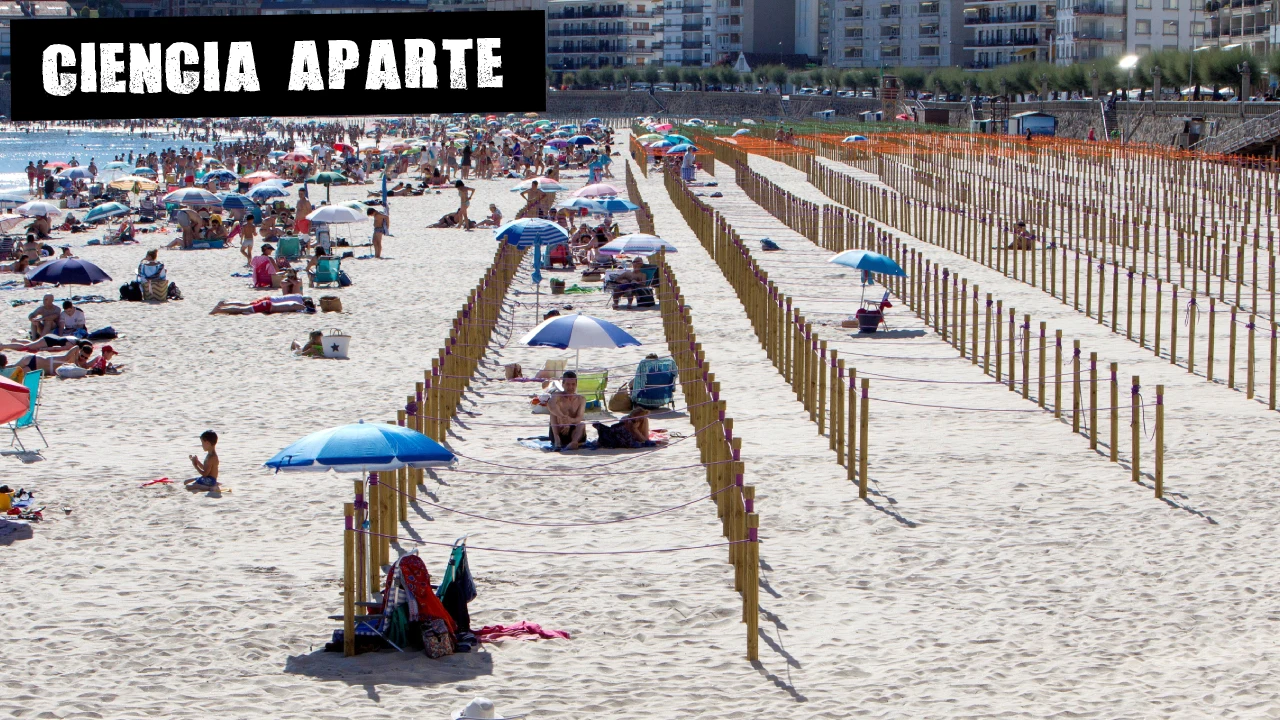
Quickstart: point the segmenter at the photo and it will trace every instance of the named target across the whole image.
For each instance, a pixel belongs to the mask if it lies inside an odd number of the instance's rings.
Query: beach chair
[[[38,424],[37,416],[40,403],[39,400],[43,371],[33,371],[25,374],[21,383],[28,388],[30,396],[30,407],[26,414],[7,424],[13,435],[11,446],[17,446],[23,453],[27,451],[19,435],[19,431],[31,428],[35,429],[47,449],[48,444]]]
[[[535,379],[548,379],[555,380],[561,377],[567,366],[568,358],[560,358],[558,359],[548,359],[545,364],[544,368],[536,373]]]
[[[323,285],[339,286],[339,275],[341,271],[341,258],[335,258],[327,257],[319,260],[316,268],[311,277],[311,287],[317,287]]]
[[[553,268],[558,264],[566,268],[572,268],[573,262],[568,246],[565,244],[558,244],[549,248],[547,255],[547,268]]]
[[[889,302],[890,293],[886,291],[880,301],[869,300],[863,301],[863,307],[857,310],[855,316],[859,324],[860,334],[871,334],[877,331],[878,326],[885,323],[884,310],[893,307]]]
[[[578,387],[577,392],[585,398],[587,411],[596,411],[603,410],[605,406],[605,398],[608,380],[608,370],[592,372],[578,372]]]
[[[296,236],[283,236],[278,239],[276,254],[277,258],[284,258],[290,260],[298,260],[301,256],[301,246],[300,239]]]
[[[10,260],[14,254],[17,243],[14,236],[5,235],[0,237],[0,260]]]
[[[316,245],[324,249],[325,254],[330,253],[332,241],[329,229],[327,223],[320,223],[313,226],[315,231]]]
[[[638,366],[631,387],[632,404],[648,409],[655,410],[668,406],[675,407],[674,393],[677,376],[676,363],[670,357],[660,359],[645,359]]]

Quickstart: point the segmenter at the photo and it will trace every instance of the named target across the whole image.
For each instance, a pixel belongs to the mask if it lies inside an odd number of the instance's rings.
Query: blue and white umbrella
[[[163,197],[163,202],[195,206],[220,206],[221,202],[214,194],[202,188],[188,187],[173,191]]]
[[[59,179],[73,180],[78,179],[93,179],[93,174],[86,167],[80,166],[64,169],[55,176]]]
[[[231,182],[235,181],[239,178],[235,173],[223,168],[219,168],[206,173],[201,180],[204,184],[211,181],[220,182]]]
[[[540,311],[540,290],[542,259],[541,249],[545,246],[567,243],[569,235],[566,229],[555,223],[539,218],[523,218],[505,224],[494,230],[496,240],[524,249],[531,247],[534,249],[532,278],[537,290],[535,301],[535,312]]]
[[[577,197],[555,204],[557,208],[580,209],[586,209],[589,213],[600,214],[610,214],[634,212],[639,206],[626,200],[614,197],[591,198],[583,197]]]
[[[557,316],[542,322],[522,338],[521,342],[527,346],[550,347],[560,349],[572,349],[579,351],[584,348],[616,348],[641,345],[642,343],[624,330],[609,322],[598,318],[579,314],[564,316]],[[575,368],[578,363],[575,356]]]
[[[25,195],[21,192],[16,191],[0,193],[0,208],[13,208],[24,204],[31,200],[30,195]]]
[[[127,214],[131,211],[129,206],[119,202],[109,202],[92,208],[84,217],[84,222],[92,222]]]
[[[648,256],[664,250],[668,253],[675,253],[679,251],[675,245],[657,236],[639,233],[635,233],[618,237],[598,249],[599,253],[605,255],[637,255]]]
[[[584,135],[577,135],[570,138],[569,141],[575,145],[581,146],[592,145],[596,144],[596,140]]]
[[[251,210],[257,206],[252,199],[242,194],[227,192],[223,192],[216,195],[221,201],[223,208],[230,210],[236,209]]]
[[[263,464],[278,471],[347,472],[386,472],[406,467],[422,468],[448,465],[456,459],[453,453],[423,434],[408,428],[382,423],[366,423],[362,421],[313,433],[284,448]]]
[[[279,186],[261,183],[250,189],[246,194],[249,199],[256,202],[263,202],[278,197],[287,197],[289,193]]]
[[[144,166],[140,166],[134,168],[131,174],[146,177],[153,177],[157,176],[157,172],[149,167]]]
[[[851,135],[843,139],[841,143],[867,142],[868,138],[864,136],[860,135]]]
[[[740,136],[749,135],[751,131],[747,128],[743,128],[735,131],[732,135],[735,137]]]

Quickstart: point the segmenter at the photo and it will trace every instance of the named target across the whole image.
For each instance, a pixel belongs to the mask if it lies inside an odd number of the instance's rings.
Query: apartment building
[[[1057,8],[1053,0],[964,0],[964,22],[966,30],[965,50],[969,58],[965,65],[977,69],[988,69],[1019,62],[1050,62],[1055,56],[1054,40]]]
[[[547,4],[547,62],[553,69],[564,70],[587,68],[638,66],[661,63],[663,50],[663,18],[662,3],[649,0],[550,0]]]
[[[1067,65],[1077,62],[1088,62],[1108,57],[1114,57],[1126,53],[1127,19],[1125,0],[1057,0],[1057,15],[1055,43],[1055,60],[1058,65]]]
[[[1129,10],[1126,22],[1126,52],[1140,55],[1163,50],[1189,50],[1209,44],[1204,38],[1206,27],[1204,19],[1204,0],[1128,0]],[[1266,31],[1265,27],[1257,31],[1261,45],[1255,50],[1259,53],[1265,52]]]
[[[20,2],[0,2],[0,70],[7,70],[11,62],[11,21],[15,19],[29,18],[44,19],[67,19],[75,17],[74,11],[68,3],[62,0],[39,0],[33,1],[24,0]]]
[[[1276,16],[1276,0],[1210,0],[1203,5],[1203,32],[1199,39],[1199,44],[1229,48],[1241,47],[1259,57],[1266,55],[1270,47],[1274,47],[1279,43],[1271,38],[1272,18]]]
[[[1058,0],[1056,48],[1058,64],[1066,65],[1128,54],[1140,55],[1165,50],[1190,50],[1218,42],[1204,38],[1208,27],[1204,17],[1202,0]],[[1264,30],[1254,34],[1266,34]]]
[[[826,64],[830,48],[831,7],[834,0],[795,0],[795,32],[794,53],[808,56],[816,64]]]
[[[965,47],[965,2],[961,0],[840,0],[832,5],[831,12],[828,56],[830,65],[841,68],[941,67],[961,65],[967,62]]]
[[[670,66],[692,66],[699,67],[734,62],[740,53],[793,54],[796,40],[796,0],[666,0],[663,4],[663,64]]]
[[[163,0],[162,9],[163,14],[171,17],[186,16],[244,16],[259,15],[263,0]]]

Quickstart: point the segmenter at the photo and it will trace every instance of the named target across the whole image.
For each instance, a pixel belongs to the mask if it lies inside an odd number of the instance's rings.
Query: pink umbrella
[[[257,184],[257,183],[272,179],[277,179],[281,176],[273,172],[265,170],[249,173],[241,177],[240,179],[251,184]]]
[[[573,193],[573,197],[591,197],[616,196],[620,194],[618,189],[611,185],[605,184],[594,184],[583,187]]]
[[[6,423],[17,419],[26,414],[30,407],[30,392],[28,388],[0,375],[0,423]]]
[[[356,148],[346,143],[339,142],[332,145],[333,149],[344,153],[354,153],[356,150]]]
[[[672,125],[668,123],[663,123],[651,127],[652,130],[658,132],[663,132],[672,129]]]
[[[314,161],[311,156],[295,152],[290,152],[281,157],[281,161],[288,163],[306,164],[310,164]]]

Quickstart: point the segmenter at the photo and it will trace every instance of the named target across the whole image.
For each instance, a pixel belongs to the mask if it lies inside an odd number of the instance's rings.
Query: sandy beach
[[[871,496],[865,501],[760,345],[735,293],[669,198],[659,174],[636,178],[659,235],[680,249],[669,257],[726,400],[761,519],[760,661],[747,662],[740,601],[723,547],[719,527],[704,484],[688,416],[679,410],[651,423],[672,433],[671,444],[655,453],[542,453],[516,441],[545,431],[546,418],[529,413],[530,384],[500,382],[504,363],[521,363],[527,375],[565,353],[518,343],[551,303],[612,321],[642,341],[642,347],[582,351],[581,367],[611,367],[610,394],[648,351],[667,355],[659,310],[611,310],[605,295],[536,295],[525,261],[499,331],[448,442],[461,459],[454,469],[430,471],[397,545],[440,573],[452,541],[466,535],[479,595],[470,605],[473,626],[527,621],[570,633],[571,640],[508,641],[437,660],[413,653],[324,653],[341,607],[342,512],[355,475],[268,472],[262,463],[299,436],[337,424],[394,420],[495,251],[492,233],[425,228],[457,205],[456,192],[391,198],[392,231],[382,258],[343,261],[353,286],[303,292],[342,297],[342,314],[210,316],[216,301],[256,299],[238,251],[160,251],[182,302],[85,304],[89,327],[114,326],[121,376],[49,381],[39,419],[50,446],[36,464],[0,457],[0,482],[36,490],[48,518],[23,539],[0,539],[0,629],[5,639],[0,714],[17,718],[447,718],[477,694],[532,718],[1187,718],[1275,716],[1273,555],[1280,551],[1274,465],[1280,425],[1266,407],[1197,380],[1030,286],[929,244],[922,251],[1144,379],[1168,387],[1167,501],[1158,500],[1061,423],[991,381],[903,306],[890,310],[891,333],[860,339],[833,327],[857,306],[856,271],[820,266],[829,255],[752,203],[723,165],[711,199],[753,248],[767,236],[784,249],[761,260],[851,363],[873,377],[874,396],[913,403],[872,405]],[[87,290],[114,299],[146,251],[174,239],[172,230],[132,246],[81,247],[91,234],[58,237],[115,279]],[[225,491],[219,497],[146,481],[189,478],[201,431],[217,430]],[[352,335],[349,361],[295,358],[288,344],[327,327]],[[753,154],[751,166],[805,199],[830,203],[795,169]],[[510,219],[521,204],[509,180],[474,181],[473,218],[494,201]],[[16,338],[31,308],[3,301],[38,299],[43,289],[0,291],[0,327]],[[370,186],[333,187],[333,201],[363,199]],[[367,243],[367,223],[338,234]],[[646,519],[582,527],[555,526],[621,520],[666,510]],[[587,181],[575,170],[564,177],[571,189]]]

